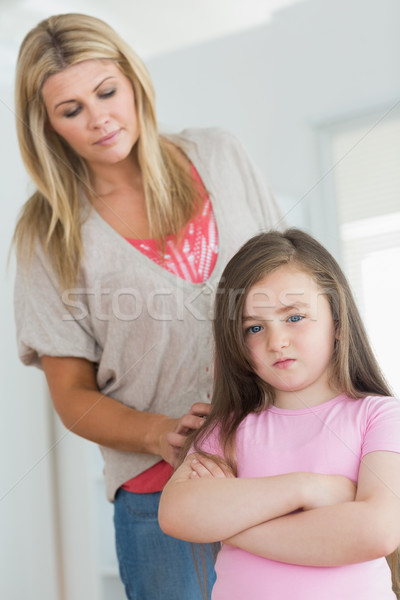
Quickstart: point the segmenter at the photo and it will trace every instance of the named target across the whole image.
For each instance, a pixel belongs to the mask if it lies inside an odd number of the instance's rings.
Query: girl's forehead
[[[256,283],[251,286],[247,295],[258,290],[262,291],[267,288],[273,290],[282,290],[289,287],[302,288],[305,290],[314,291],[319,287],[314,278],[309,272],[292,264],[288,265],[285,264],[272,271],[259,279]]]
[[[256,308],[279,308],[293,305],[314,304],[322,294],[322,291],[310,273],[293,265],[283,265],[262,278],[251,287],[247,293],[244,305],[244,313],[252,314]]]

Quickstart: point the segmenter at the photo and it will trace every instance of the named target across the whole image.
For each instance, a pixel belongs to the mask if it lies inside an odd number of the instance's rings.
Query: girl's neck
[[[339,390],[330,386],[319,389],[310,390],[309,388],[305,390],[287,391],[283,391],[277,390],[275,394],[274,405],[278,408],[289,410],[297,410],[314,407],[329,401],[341,394]]]

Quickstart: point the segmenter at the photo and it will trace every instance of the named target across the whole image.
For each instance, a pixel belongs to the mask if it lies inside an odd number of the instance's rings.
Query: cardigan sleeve
[[[218,196],[225,197],[226,190],[230,190],[229,202],[231,210],[243,210],[245,206],[257,220],[260,232],[272,229],[282,230],[287,227],[282,213],[261,172],[255,165],[241,142],[234,134],[222,128],[209,128],[200,130],[184,130],[183,151],[188,150],[186,143],[194,140],[198,150],[196,160],[205,165],[205,171],[208,175],[212,186]],[[174,139],[179,142],[182,138]]]
[[[240,141],[231,133],[225,132],[225,135],[229,136],[230,143],[240,165],[240,170],[248,189],[248,203],[251,210],[255,210],[260,212],[262,221],[262,230],[268,230],[272,229],[283,231],[287,226],[285,220],[273,194],[266,183],[265,178],[260,169],[256,166]]]
[[[67,296],[63,295],[56,276],[40,250],[37,250],[27,265],[18,264],[14,294],[14,308],[17,336],[18,353],[21,360],[24,364],[40,367],[40,357],[44,355],[63,357],[69,356],[83,358],[95,362],[99,361],[101,352],[90,330],[87,310],[83,304],[79,302],[79,309],[73,312],[74,306],[71,300],[72,296],[69,289]]]

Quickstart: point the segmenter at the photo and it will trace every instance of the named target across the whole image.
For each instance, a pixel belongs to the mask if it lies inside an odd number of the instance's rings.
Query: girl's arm
[[[103,394],[97,388],[94,364],[85,359],[70,357],[59,357],[41,356],[41,363],[45,374],[54,406],[65,426],[74,433],[101,445],[123,451],[154,454],[160,456],[172,465],[176,463],[180,448],[183,444],[187,434],[190,430],[199,428],[203,421],[202,416],[208,413],[210,405],[200,403],[193,405],[191,412],[180,419],[174,419],[161,414],[149,413],[135,410],[110,397]]]
[[[193,542],[213,542],[222,540],[269,520],[299,509],[354,498],[355,485],[343,476],[330,476],[308,473],[293,473],[261,478],[234,478],[227,468],[201,456],[190,455],[179,468],[165,487],[161,497],[159,512],[159,523],[164,532],[174,537]]]
[[[276,561],[309,566],[335,566],[371,560],[391,554],[400,544],[400,454],[384,451],[367,454],[361,462],[356,498],[354,502],[347,502],[286,516],[250,529],[230,538],[226,543],[239,547],[247,551]]]

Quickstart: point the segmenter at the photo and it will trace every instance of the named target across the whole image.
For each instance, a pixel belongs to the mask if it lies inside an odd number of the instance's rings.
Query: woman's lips
[[[295,361],[295,359],[289,358],[283,358],[285,359],[280,359],[276,361],[273,365],[275,367],[279,369],[285,369],[290,367]]]
[[[111,145],[116,141],[120,133],[120,129],[105,136],[98,140],[95,144],[96,145],[104,146]]]

